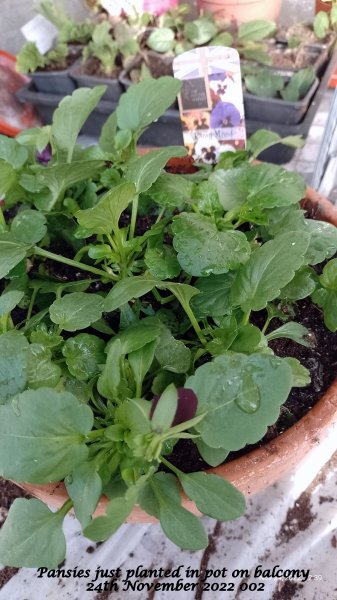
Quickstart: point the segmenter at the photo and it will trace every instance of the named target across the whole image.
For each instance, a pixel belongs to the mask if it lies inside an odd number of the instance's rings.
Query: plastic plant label
[[[41,15],[37,15],[25,24],[21,29],[21,31],[26,40],[35,43],[40,53],[44,54],[52,48],[56,40],[58,33],[57,28],[49,21]]]
[[[220,153],[245,148],[246,135],[239,54],[235,49],[216,46],[209,46],[194,49],[179,55],[173,61],[174,76],[182,81],[182,87],[178,99],[183,132],[184,144],[195,161],[213,164],[217,162]]]

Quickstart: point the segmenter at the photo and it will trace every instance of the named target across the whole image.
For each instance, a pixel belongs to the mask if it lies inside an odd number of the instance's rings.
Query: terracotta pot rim
[[[275,439],[252,451],[234,460],[214,468],[210,468],[205,472],[219,475],[232,483],[247,495],[253,494],[272,484],[292,469],[309,451],[323,440],[329,430],[337,424],[337,378],[317,403],[295,424]],[[301,202],[301,206],[317,219],[332,223],[337,227],[337,209],[325,198],[311,188],[307,188],[306,198]],[[14,482],[29,493],[52,506],[60,507],[68,497],[63,482],[39,485]],[[131,522],[155,522],[156,520],[143,511],[140,507],[136,506],[126,521]],[[182,492],[182,505],[196,514],[200,514],[191,500]],[[102,497],[96,510],[96,515],[104,514],[108,498]]]

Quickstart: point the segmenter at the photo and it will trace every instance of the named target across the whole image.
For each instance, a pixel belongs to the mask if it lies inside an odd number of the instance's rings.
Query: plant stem
[[[87,271],[113,281],[118,281],[119,278],[115,275],[110,274],[102,270],[86,264],[58,255],[44,249],[34,246],[34,253],[35,255],[47,258],[82,270]]]
[[[160,459],[163,464],[164,464],[171,470],[179,477],[182,472],[168,461],[162,456],[160,456]]]
[[[272,319],[268,317],[266,320],[266,321],[261,331],[263,335],[264,334],[265,334],[267,329],[268,329],[270,323]]]
[[[251,310],[250,310],[245,313],[241,322],[241,326],[246,325],[249,323],[250,313],[251,315]]]
[[[30,301],[29,307],[27,313],[26,319],[26,323],[28,322],[31,317],[32,312],[37,294],[39,289],[35,288],[34,287]]]
[[[200,341],[204,346],[207,342],[204,336],[197,320],[193,312],[188,303],[183,303],[183,307],[186,313],[189,318],[192,325]]]
[[[0,225],[4,225],[2,226],[6,227],[6,223],[1,206],[0,207]]]
[[[95,429],[89,432],[89,433],[85,436],[91,440],[93,440],[96,438],[100,437],[104,431],[104,428],[100,428],[102,429]]]
[[[160,211],[157,217],[155,224],[157,224],[162,218],[166,210],[166,209],[165,205]]]
[[[108,240],[110,245],[117,254],[118,250],[117,246],[112,237],[111,234],[106,234]]]
[[[72,500],[70,499],[68,499],[57,512],[56,514],[59,514],[65,516],[70,509],[72,508],[73,504]]]
[[[130,228],[129,235],[129,239],[133,239],[135,231],[136,220],[137,216],[138,208],[138,202],[139,198],[138,193],[134,198],[132,204],[132,210]]]

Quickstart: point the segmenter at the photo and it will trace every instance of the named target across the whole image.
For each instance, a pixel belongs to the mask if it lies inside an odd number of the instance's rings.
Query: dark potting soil
[[[48,65],[42,68],[37,69],[37,72],[45,72],[62,71],[68,68],[73,65],[80,55],[81,51],[80,49],[71,49],[67,57],[61,60],[52,62]]]
[[[8,510],[16,498],[24,497],[29,498],[30,496],[22,489],[18,487],[18,486],[7,480],[0,478],[0,508]]]
[[[108,75],[102,70],[100,61],[94,57],[90,57],[85,63],[80,65],[76,70],[76,75],[85,75],[99,77],[107,79],[117,79],[121,69],[116,67],[112,73]]]
[[[308,49],[304,47],[296,48],[288,48],[284,49],[284,47],[272,47],[268,52],[272,59],[272,66],[274,67],[294,69],[303,69],[313,65],[317,59],[317,55],[312,53]]]
[[[297,38],[301,43],[312,44],[316,43],[323,44],[329,44],[332,40],[335,34],[331,32],[323,39],[318,39],[315,34],[311,25],[307,25],[302,23],[296,23],[288,28],[286,27],[280,28],[277,33],[277,40],[282,41],[287,41],[292,38]]]
[[[148,52],[144,51],[143,54],[145,57],[144,59],[151,72],[152,77],[156,79],[162,76],[173,76],[173,67],[172,65],[173,61],[173,57],[163,55],[153,51],[149,50]]]

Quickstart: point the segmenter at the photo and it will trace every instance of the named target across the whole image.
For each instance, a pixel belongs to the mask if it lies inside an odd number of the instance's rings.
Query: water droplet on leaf
[[[241,389],[236,397],[235,401],[238,407],[244,412],[249,413],[253,413],[257,411],[260,405],[260,394],[259,390],[252,377],[249,373],[245,373],[243,377],[242,382]]]

